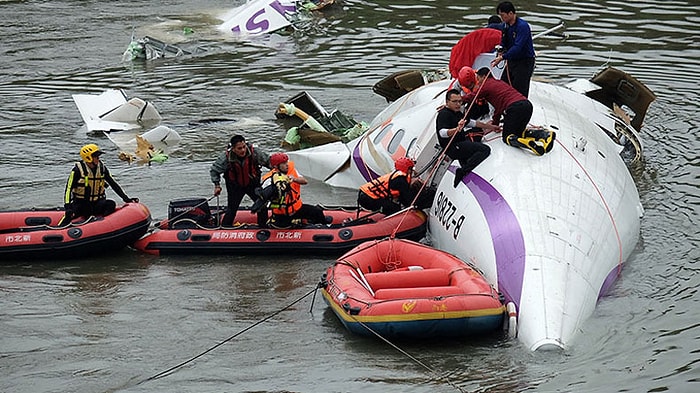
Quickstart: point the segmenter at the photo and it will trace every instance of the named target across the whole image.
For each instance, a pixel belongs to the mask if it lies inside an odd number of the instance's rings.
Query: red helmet
[[[475,71],[471,68],[467,66],[461,68],[458,74],[458,79],[460,86],[464,89],[468,89],[472,84],[476,84],[476,75]]]
[[[409,173],[410,170],[414,167],[415,163],[412,159],[405,157],[401,157],[395,161],[395,169],[401,171],[405,173]]]
[[[289,158],[287,154],[279,152],[280,153],[275,153],[270,156],[270,164],[273,168],[278,166],[282,163],[288,162]]]

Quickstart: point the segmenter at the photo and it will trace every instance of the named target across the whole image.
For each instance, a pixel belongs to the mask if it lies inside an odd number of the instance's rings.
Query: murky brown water
[[[652,391],[690,392],[698,390],[698,285],[700,186],[697,87],[700,82],[700,18],[697,1],[545,1],[517,4],[536,33],[565,20],[570,39],[539,38],[536,76],[558,83],[592,75],[607,63],[634,74],[657,94],[644,127],[646,165],[634,170],[645,211],[641,241],[609,298],[604,298],[570,350],[562,354],[530,353],[515,343],[498,338],[443,344],[401,343],[401,347],[436,372],[432,373],[381,341],[349,336],[317,296],[311,313],[311,296],[162,379],[136,384],[200,353],[278,311],[311,291],[330,260],[322,258],[248,257],[151,257],[130,250],[85,260],[0,265],[0,391],[17,392],[173,391],[428,392],[473,391],[506,392],[530,390],[567,392]],[[126,191],[148,205],[157,219],[166,216],[168,199],[211,195],[208,166],[233,133],[241,132],[266,149],[275,150],[287,128],[272,115],[279,102],[305,89],[329,109],[336,108],[367,122],[385,105],[382,98],[371,93],[371,85],[393,70],[446,66],[451,46],[465,33],[482,25],[496,4],[492,1],[346,1],[318,18],[307,30],[254,45],[235,43],[216,35],[216,17],[232,7],[229,1],[177,1],[164,6],[157,2],[1,1],[3,31],[0,61],[0,209],[60,205],[65,178],[83,143],[98,143],[109,153],[103,157]],[[70,94],[98,93],[107,88],[124,88],[129,95],[152,101],[164,117],[163,124],[177,130],[184,139],[166,164],[147,167],[129,166],[116,159],[117,149],[103,136],[86,134]],[[202,41],[211,47],[208,55],[135,64],[120,62],[134,28],[137,36],[150,35],[172,42]],[[304,192],[306,202],[353,203],[355,192],[313,183]],[[191,27],[196,34],[184,37],[182,28]],[[196,121],[212,118],[232,120],[210,123]]]

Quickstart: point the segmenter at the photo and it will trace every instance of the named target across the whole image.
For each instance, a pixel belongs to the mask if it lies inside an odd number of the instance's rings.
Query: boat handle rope
[[[439,380],[444,380],[446,383],[460,392],[464,393],[467,392],[451,381],[447,376],[441,375],[434,369],[422,362],[399,347],[358,319],[355,315],[348,313],[349,317],[362,326],[374,335],[405,356],[432,374]],[[330,285],[336,285],[331,282],[332,278],[328,278],[324,277],[319,283],[313,291],[314,295],[310,312],[312,312],[316,294],[316,289],[325,288]],[[350,296],[354,300],[360,303],[364,303],[366,306],[370,306],[374,303],[368,303]],[[344,261],[341,263],[354,267],[351,263]],[[376,303],[382,303],[381,301]]]
[[[315,299],[315,294],[318,286],[317,284],[314,288],[289,304],[236,333],[202,352],[197,355],[170,368],[138,382],[134,386],[165,377],[172,374],[176,370],[188,364],[210,352],[244,333],[276,316],[282,312],[290,308],[304,299],[313,294]]]

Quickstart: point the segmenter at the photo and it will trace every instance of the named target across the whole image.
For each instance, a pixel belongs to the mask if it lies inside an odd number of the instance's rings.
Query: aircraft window
[[[398,148],[403,137],[405,133],[404,129],[399,129],[394,135],[390,142],[389,143],[388,148],[388,152],[391,154],[395,153]]]
[[[383,138],[391,129],[393,124],[391,123],[389,124],[388,124],[375,136],[374,141],[373,139],[374,144],[379,144],[380,142]]]
[[[417,142],[417,138],[413,138],[415,139],[412,139],[406,151],[408,155],[410,153],[412,149],[416,143]]]

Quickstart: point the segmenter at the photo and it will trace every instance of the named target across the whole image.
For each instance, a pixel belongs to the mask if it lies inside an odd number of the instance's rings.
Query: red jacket
[[[494,107],[493,124],[498,124],[503,113],[510,105],[519,101],[526,100],[528,99],[511,86],[505,82],[489,76],[483,83],[483,86],[477,85],[474,89],[474,93],[470,94],[466,97],[467,101],[465,102],[469,102],[474,98],[474,94],[478,93],[478,98],[484,99]]]

